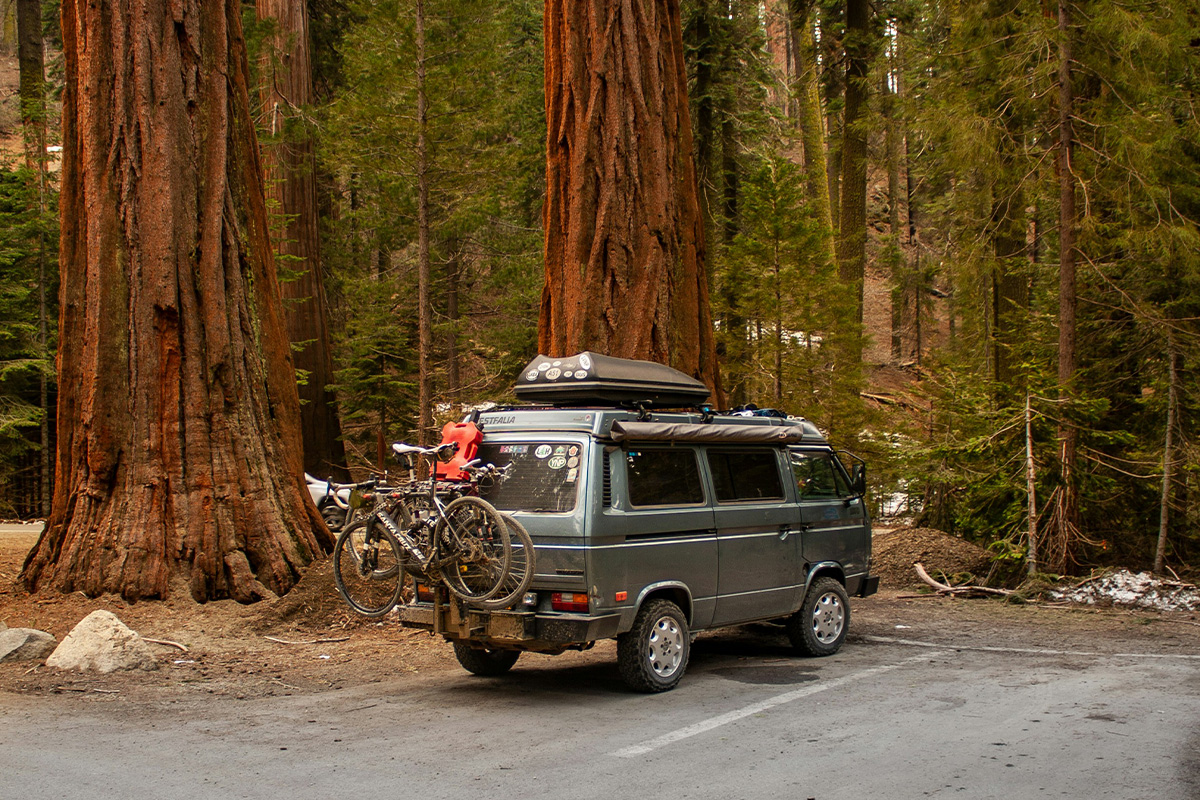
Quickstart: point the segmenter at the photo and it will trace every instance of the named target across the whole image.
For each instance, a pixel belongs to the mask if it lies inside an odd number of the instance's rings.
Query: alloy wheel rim
[[[682,662],[685,646],[684,633],[675,619],[665,614],[653,623],[649,638],[649,658],[651,669],[661,678],[668,678],[678,670]]]
[[[845,610],[839,597],[834,592],[827,592],[818,599],[814,609],[812,627],[815,638],[824,645],[836,641],[841,634],[845,621]]]

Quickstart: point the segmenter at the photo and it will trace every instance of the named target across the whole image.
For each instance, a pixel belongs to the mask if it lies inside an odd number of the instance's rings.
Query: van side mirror
[[[851,472],[851,486],[852,490],[856,495],[865,496],[866,492],[866,466],[860,462],[853,465]]]

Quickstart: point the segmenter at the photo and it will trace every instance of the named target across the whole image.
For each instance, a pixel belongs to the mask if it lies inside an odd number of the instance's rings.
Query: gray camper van
[[[477,457],[508,469],[506,477],[481,495],[526,527],[535,545],[534,578],[529,590],[513,607],[502,610],[477,610],[425,589],[399,609],[402,623],[431,630],[451,641],[461,664],[472,673],[498,676],[513,666],[522,651],[558,653],[615,637],[621,675],[633,689],[652,692],[673,689],[686,669],[692,638],[700,630],[762,620],[781,620],[794,647],[807,655],[829,655],[840,649],[850,620],[848,596],[866,596],[877,590],[878,578],[870,575],[870,524],[864,501],[865,469],[859,461],[849,471],[815,426],[804,419],[661,409],[696,407],[709,396],[704,385],[666,366],[584,353],[567,359],[540,357],[528,366],[517,385],[517,397],[537,405],[495,409],[474,417],[484,436]]]

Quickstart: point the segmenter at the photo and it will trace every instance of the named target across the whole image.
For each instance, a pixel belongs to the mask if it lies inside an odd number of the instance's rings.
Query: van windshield
[[[480,485],[480,496],[502,511],[518,511],[552,513],[570,512],[575,508],[583,445],[576,443],[532,442],[484,443],[478,449],[477,457],[484,463],[491,463],[500,468],[508,468],[504,476],[490,486]]]

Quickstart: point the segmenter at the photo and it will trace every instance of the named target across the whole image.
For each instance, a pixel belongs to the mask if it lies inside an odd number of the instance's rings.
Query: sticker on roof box
[[[592,363],[590,357],[586,354],[581,354],[579,358],[579,363],[582,368],[586,370],[591,369]]]
[[[553,381],[558,379],[562,373],[557,367],[549,369],[546,373],[546,379]]]
[[[543,459],[551,455],[552,451],[552,447],[547,444],[542,444],[537,447],[534,454],[538,459]]]
[[[539,371],[544,371],[548,370],[551,366],[549,362],[543,362],[537,366]]]
[[[539,371],[535,369],[528,372],[525,376],[527,381],[536,381],[539,375]]]

